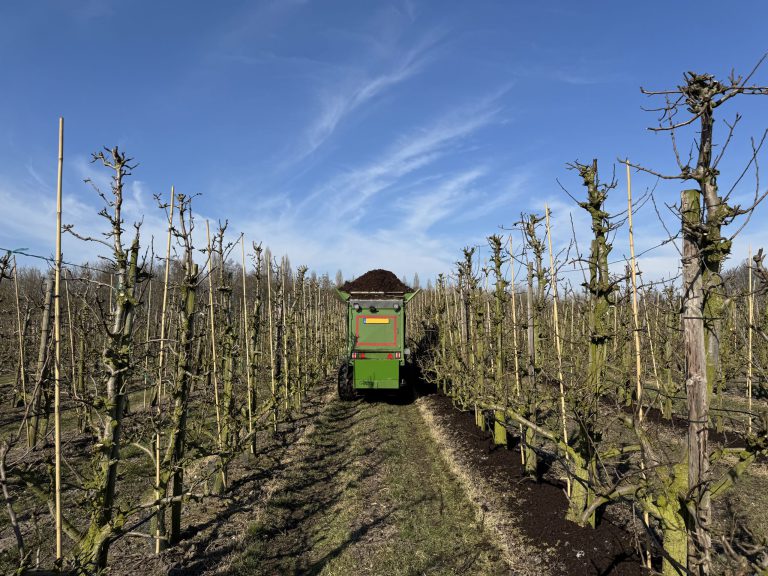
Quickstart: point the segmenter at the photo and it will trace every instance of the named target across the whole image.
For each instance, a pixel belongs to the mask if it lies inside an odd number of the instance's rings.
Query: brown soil
[[[459,451],[461,459],[466,462],[473,473],[487,480],[489,484],[498,488],[495,503],[507,508],[498,512],[515,518],[515,527],[537,545],[548,550],[552,556],[551,567],[562,574],[592,576],[632,576],[644,574],[632,535],[626,528],[626,519],[619,520],[607,514],[596,529],[584,528],[566,520],[567,500],[562,483],[546,474],[541,482],[532,481],[525,475],[517,450],[493,445],[491,434],[476,427],[473,414],[457,410],[448,397],[431,394],[428,405],[438,421],[449,430]]]
[[[400,294],[411,291],[412,289],[399,280],[395,274],[387,270],[379,269],[375,269],[365,273],[356,279],[345,283],[339,289],[346,292],[363,293],[370,293],[383,292]]]

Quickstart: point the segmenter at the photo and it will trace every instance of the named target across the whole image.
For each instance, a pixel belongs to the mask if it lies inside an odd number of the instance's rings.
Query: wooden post
[[[749,266],[748,271],[748,338],[747,381],[748,419],[748,426],[747,431],[748,435],[752,435],[752,389],[753,367],[752,368],[753,352],[752,348],[753,338],[754,310],[754,298],[752,264],[752,250],[750,245],[748,254],[749,254],[748,262]]]
[[[630,257],[632,296],[632,308],[634,328],[635,366],[637,414],[639,422],[643,421],[642,398],[642,368],[641,359],[638,306],[637,297],[636,264],[634,245],[633,222],[632,218],[633,214],[631,183],[631,175],[629,163],[626,163],[628,210]],[[650,549],[645,549],[644,558],[646,568],[651,568],[651,558]],[[650,526],[649,512],[643,511],[643,521],[646,527]],[[641,460],[641,469],[644,469],[644,464]],[[645,480],[645,473],[641,475]]]
[[[638,418],[641,423],[643,416],[642,403],[641,360],[639,325],[637,296],[636,265],[634,242],[632,212],[633,212],[632,201],[631,181],[630,164],[626,163],[628,209],[629,241],[630,251],[631,284],[632,286],[632,308],[634,327],[635,364],[636,374],[636,397]]]
[[[288,311],[287,306],[286,279],[287,274],[286,263],[287,257],[283,256],[281,260],[280,270],[281,280],[281,300],[280,304],[281,314],[281,373],[285,397],[284,402],[284,406],[286,414],[290,411],[290,379],[288,347],[287,322],[287,315]]]
[[[156,392],[157,406],[157,412],[159,417],[162,411],[163,375],[165,352],[165,337],[166,315],[170,262],[171,244],[175,203],[175,189],[172,184],[171,191],[171,203],[168,224],[163,296],[161,308],[160,347],[158,358],[158,380]],[[155,496],[158,501],[166,494],[160,494],[161,476],[161,449],[162,435],[159,421],[155,441]],[[162,507],[158,504],[155,537],[155,553],[159,554],[163,547],[163,524],[161,519]]]
[[[564,395],[564,391],[562,365],[562,354],[559,328],[557,278],[555,269],[551,235],[549,211],[548,205],[545,204],[545,211],[547,235],[548,240],[551,280],[553,292],[553,319],[555,331],[555,339],[558,364],[558,375],[560,403],[560,414],[562,423],[563,441],[567,446],[568,438]],[[566,477],[566,491],[569,499],[571,495],[571,484],[570,477]],[[569,458],[567,451],[565,455],[566,462]]]
[[[62,557],[62,527],[61,504],[61,430],[60,407],[60,362],[61,358],[60,347],[60,322],[60,287],[62,252],[61,245],[62,210],[63,143],[64,139],[64,119],[60,116],[59,124],[57,187],[56,249],[55,279],[54,284],[54,329],[55,351],[54,376],[54,425],[55,435],[54,439],[55,461],[55,523],[56,557],[58,563]]]
[[[248,430],[250,435],[253,431],[253,400],[250,355],[250,339],[248,327],[247,310],[246,276],[245,259],[245,239],[244,234],[241,237],[242,269],[243,307],[244,340],[245,353],[246,359],[247,397]],[[251,448],[253,451],[253,443],[251,443]]]
[[[276,393],[275,370],[275,358],[273,329],[273,310],[271,282],[272,271],[271,252],[267,253],[267,288],[268,296],[267,300],[268,324],[269,331],[268,335],[270,358],[270,383],[273,407],[272,410],[273,430],[277,432],[277,417],[278,407]]]
[[[511,294],[513,346],[514,372],[515,388],[516,396],[519,400],[521,392],[519,369],[518,348],[517,325],[515,274],[515,265],[513,251],[513,245],[512,234],[510,234],[509,239],[510,264],[511,270]],[[521,437],[520,447],[521,463],[525,464],[525,454],[523,438],[523,428],[521,423],[519,426]]]

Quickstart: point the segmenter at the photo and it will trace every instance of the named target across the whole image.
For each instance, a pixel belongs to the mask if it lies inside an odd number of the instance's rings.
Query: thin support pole
[[[752,435],[752,389],[753,369],[752,365],[753,355],[753,335],[754,313],[754,298],[752,264],[752,250],[750,244],[749,251],[748,284],[748,343],[747,376],[747,389],[748,411],[749,414],[747,434]]]
[[[161,456],[162,436],[159,417],[162,413],[163,376],[165,353],[165,334],[170,261],[171,244],[175,203],[175,187],[171,185],[171,203],[168,224],[163,295],[161,310],[160,347],[158,359],[158,379],[156,393],[158,420],[158,426],[155,441],[155,496],[158,501],[166,495],[160,493],[161,475]],[[162,507],[158,505],[157,510],[157,518],[155,536],[155,553],[160,554],[162,547],[162,540],[160,516],[162,512]]]
[[[637,293],[636,262],[634,245],[633,222],[632,216],[633,214],[632,197],[630,165],[626,163],[628,214],[630,257],[631,278],[632,290],[632,309],[634,325],[635,364],[636,372],[636,395],[638,419],[641,423],[643,419],[642,400],[642,369],[641,360],[640,341]]]
[[[638,421],[642,422],[643,418],[642,399],[642,371],[640,343],[640,332],[637,296],[636,261],[634,246],[633,212],[630,165],[626,163],[628,213],[631,276],[632,292],[632,308],[634,328],[635,367],[636,375],[636,392]],[[650,551],[647,547],[644,554],[645,566],[651,569],[651,558]],[[650,526],[650,519],[648,511],[643,511],[643,521],[646,527]],[[641,460],[641,470],[644,469],[644,464]],[[645,479],[645,473],[641,472],[643,479]]]
[[[55,524],[56,558],[58,563],[62,558],[62,527],[61,504],[61,429],[60,406],[60,363],[61,357],[60,342],[61,338],[60,329],[61,320],[60,315],[60,285],[62,256],[61,241],[62,219],[62,188],[63,166],[64,120],[61,116],[59,123],[57,186],[56,246],[54,300],[54,328],[55,350],[54,379],[54,424],[55,436],[54,440],[55,458]]]
[[[511,295],[512,317],[513,347],[515,388],[516,394],[519,402],[521,391],[519,370],[518,349],[517,324],[516,299],[516,284],[515,264],[513,252],[513,237],[510,233],[509,240],[510,263],[511,271]],[[525,465],[525,453],[524,442],[520,441],[520,449],[521,463]],[[524,431],[521,423],[519,427],[521,438],[524,439]]]
[[[568,438],[565,405],[562,365],[562,353],[559,327],[558,306],[557,276],[554,261],[550,223],[550,212],[548,207],[545,203],[545,209],[547,236],[548,241],[551,279],[553,291],[553,319],[555,331],[555,339],[558,364],[558,373],[560,409],[562,423],[563,441],[566,446],[568,445]],[[566,486],[567,496],[571,498],[571,481],[569,475],[566,479]],[[566,461],[569,459],[567,451],[565,457]]]
[[[243,307],[243,314],[244,336],[245,334],[244,342],[246,361],[247,393],[248,429],[250,435],[253,431],[253,405],[252,382],[250,356],[250,340],[248,326],[247,309],[246,275],[245,258],[245,237],[243,233],[241,237],[242,267]]]
[[[277,432],[277,415],[278,405],[276,395],[275,366],[275,355],[273,337],[273,312],[271,280],[272,274],[272,270],[271,253],[267,260],[267,300],[268,322],[269,334],[268,334],[270,358],[270,386],[273,406],[272,411],[273,429]]]

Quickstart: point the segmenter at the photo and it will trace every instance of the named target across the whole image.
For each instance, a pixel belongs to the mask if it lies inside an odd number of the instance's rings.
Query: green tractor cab
[[[337,289],[337,294],[341,300],[347,304],[347,354],[339,369],[339,397],[344,400],[353,399],[359,390],[398,390],[409,384],[405,378],[406,358],[411,353],[405,346],[405,311],[408,303],[419,291],[395,293],[381,292],[347,292]]]

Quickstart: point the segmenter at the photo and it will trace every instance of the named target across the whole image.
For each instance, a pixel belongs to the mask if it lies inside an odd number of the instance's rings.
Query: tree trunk
[[[41,320],[40,341],[36,374],[36,380],[33,394],[31,411],[32,415],[32,425],[28,440],[29,448],[36,448],[42,419],[44,423],[42,434],[44,437],[47,424],[47,405],[45,411],[41,405],[47,403],[46,398],[48,394],[47,387],[48,367],[49,356],[48,352],[50,336],[50,327],[51,305],[53,289],[53,282],[50,276],[45,279],[44,290],[44,306]]]
[[[180,339],[174,391],[173,429],[171,433],[170,454],[166,455],[167,469],[171,469],[172,495],[177,498],[183,494],[183,468],[182,463],[185,453],[186,428],[188,411],[189,389],[190,376],[194,373],[193,358],[194,323],[196,311],[196,290],[198,279],[198,265],[187,263],[187,275],[182,291],[183,309],[179,335]],[[180,499],[175,499],[171,505],[171,523],[168,543],[175,544],[180,540],[181,528],[182,503]]]
[[[693,575],[704,576],[710,573],[710,562],[711,538],[709,533],[711,513],[709,487],[707,354],[705,348],[703,267],[701,249],[701,196],[699,190],[692,189],[682,192],[683,264],[683,325],[686,367],[686,389],[689,425],[688,434],[688,486],[695,513],[689,520],[688,569]]]

